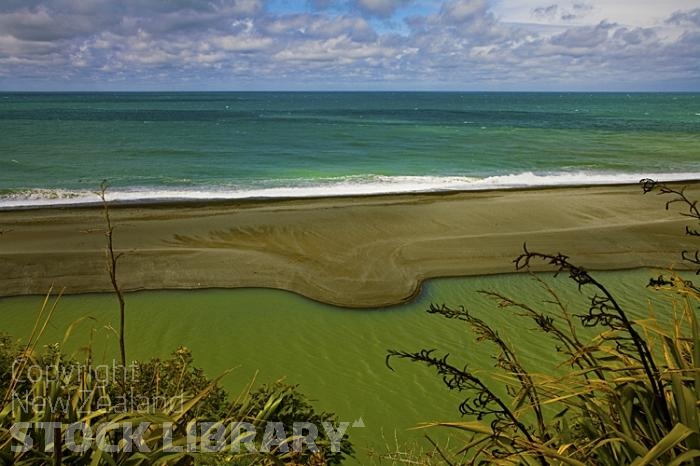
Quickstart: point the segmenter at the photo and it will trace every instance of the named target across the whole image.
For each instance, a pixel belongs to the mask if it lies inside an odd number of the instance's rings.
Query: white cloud
[[[305,41],[286,47],[275,55],[276,59],[300,63],[313,62],[333,62],[342,65],[347,65],[355,63],[357,61],[372,58],[390,58],[397,54],[394,50],[380,46],[379,44],[368,44],[355,42],[347,36],[341,36],[319,41]]]
[[[477,17],[483,17],[489,8],[486,0],[448,0],[443,3],[440,14],[442,18],[449,22],[456,22],[460,23],[472,20]]]
[[[212,38],[210,42],[217,48],[226,52],[237,52],[250,53],[258,51],[263,51],[269,49],[274,43],[274,39],[267,37],[260,37],[242,36],[227,35]]]
[[[674,11],[692,10],[699,7],[697,0],[568,0],[521,0],[514,2],[507,0],[498,0],[492,4],[492,9],[500,21],[515,23],[555,24],[560,25],[570,23],[577,25],[594,25],[604,21],[612,22],[634,27],[655,26],[660,24]],[[543,13],[547,7],[556,7],[559,14],[539,14],[535,12]],[[575,18],[562,19],[562,14],[575,14]]]

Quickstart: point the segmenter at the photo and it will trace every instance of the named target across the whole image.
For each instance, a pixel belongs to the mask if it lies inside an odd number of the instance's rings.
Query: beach
[[[390,306],[408,301],[418,295],[423,280],[439,277],[485,275],[514,272],[513,259],[522,252],[524,242],[531,251],[567,254],[575,264],[594,270],[620,270],[644,267],[683,268],[679,251],[692,248],[692,241],[684,235],[686,221],[675,209],[663,209],[668,198],[642,193],[638,185],[576,187],[296,199],[175,202],[144,204],[116,204],[109,207],[114,227],[114,247],[119,254],[118,279],[122,290],[262,287],[287,290],[324,303],[355,308]],[[0,295],[44,294],[52,286],[69,294],[112,290],[106,268],[103,210],[98,206],[76,206],[0,211]],[[700,199],[700,183],[690,183],[689,198]]]

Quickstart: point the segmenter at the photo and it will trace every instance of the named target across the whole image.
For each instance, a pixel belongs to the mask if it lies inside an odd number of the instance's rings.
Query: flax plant
[[[446,464],[563,465],[663,465],[700,464],[700,329],[696,312],[700,303],[700,288],[674,273],[651,279],[648,287],[675,295],[676,311],[671,324],[663,324],[653,317],[634,320],[606,286],[583,268],[573,264],[566,255],[535,252],[524,246],[523,252],[515,261],[516,270],[528,270],[533,261],[549,263],[558,275],[566,275],[587,298],[587,312],[574,314],[548,283],[535,276],[549,297],[541,309],[494,291],[482,292],[495,301],[499,309],[510,312],[516,317],[531,321],[553,346],[553,354],[558,355],[557,367],[569,367],[566,375],[535,373],[528,370],[517,350],[491,326],[465,309],[433,304],[427,312],[461,322],[475,335],[477,343],[492,345],[495,355],[495,370],[486,375],[454,360],[448,353],[425,349],[413,352],[390,350],[387,356],[387,366],[394,358],[407,359],[433,368],[448,388],[465,394],[458,411],[469,420],[426,424],[420,427],[445,427],[465,433],[467,441],[454,451],[439,451]],[[682,205],[687,209],[683,214],[696,222],[700,221],[700,212],[684,191],[649,180],[642,180],[643,191],[673,196],[665,206]],[[700,267],[699,252],[682,251],[682,258]],[[698,229],[687,226],[686,234],[700,237]],[[597,331],[593,337],[585,337],[584,329]],[[506,388],[504,396],[498,388],[504,384]]]

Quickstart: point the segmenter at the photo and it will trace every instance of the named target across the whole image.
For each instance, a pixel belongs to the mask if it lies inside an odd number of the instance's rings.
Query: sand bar
[[[267,287],[289,290],[322,302],[351,307],[373,307],[399,303],[415,297],[423,280],[434,277],[477,275],[513,272],[513,261],[526,241],[530,250],[568,254],[574,262],[594,271],[644,267],[681,267],[679,251],[698,247],[683,232],[688,219],[663,208],[667,198],[651,194],[644,195],[637,185],[375,196],[362,197],[113,206],[111,212],[115,227],[115,246],[123,255],[117,272],[124,290],[229,287]],[[102,210],[95,207],[74,207],[0,211],[0,295],[44,294],[52,284],[71,294],[111,290],[106,269]],[[700,185],[692,184],[688,193],[700,199]]]

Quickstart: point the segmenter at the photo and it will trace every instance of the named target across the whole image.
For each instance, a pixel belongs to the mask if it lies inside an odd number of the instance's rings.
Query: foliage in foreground
[[[586,312],[574,315],[551,287],[540,281],[551,298],[539,309],[496,292],[483,292],[495,300],[500,308],[513,311],[515,316],[532,321],[552,344],[560,366],[569,366],[570,372],[565,377],[533,373],[527,370],[513,345],[501,337],[497,330],[465,309],[431,305],[428,312],[466,324],[478,341],[494,346],[497,372],[486,376],[454,361],[448,354],[426,349],[413,352],[389,350],[387,365],[395,358],[407,359],[433,368],[449,389],[467,393],[458,410],[470,421],[428,424],[463,431],[469,438],[457,451],[438,451],[445,463],[492,464],[639,465],[656,464],[671,465],[700,464],[700,329],[696,314],[700,299],[700,288],[674,274],[669,278],[662,276],[651,280],[649,286],[677,293],[679,305],[671,325],[662,325],[655,319],[632,320],[608,289],[584,269],[571,263],[566,255],[534,252],[524,247],[524,252],[515,261],[517,270],[527,270],[533,261],[546,261],[559,273],[566,274],[581,291],[591,291]],[[643,190],[672,196],[666,207],[679,203],[689,209],[683,214],[700,222],[700,212],[683,191],[649,180],[642,180]],[[682,258],[694,265],[700,265],[698,252],[683,251]],[[591,339],[581,337],[583,328],[598,329],[597,335]],[[700,236],[697,229],[686,227],[687,235]]]
[[[182,346],[168,358],[135,363],[126,368],[93,365],[90,348],[84,350],[82,358],[68,357],[62,353],[60,344],[37,348],[39,329],[31,336],[27,346],[19,346],[8,336],[0,336],[0,394],[3,398],[0,407],[0,464],[34,465],[45,464],[99,465],[286,464],[335,465],[354,452],[347,436],[339,441],[340,449],[333,451],[327,433],[319,428],[315,453],[308,447],[294,449],[293,423],[303,421],[321,426],[322,421],[338,426],[335,414],[315,411],[306,397],[295,386],[278,382],[252,390],[250,386],[234,401],[218,385],[218,379],[210,380],[195,366],[190,351]],[[50,422],[56,423],[52,438],[47,437],[45,425]],[[283,424],[282,431],[268,431],[272,422]],[[148,423],[147,429],[130,439],[142,423]],[[86,432],[93,433],[86,444],[81,435]],[[126,425],[132,426],[131,432],[120,427]],[[23,444],[31,447],[19,452]],[[75,426],[81,427],[66,435]]]

